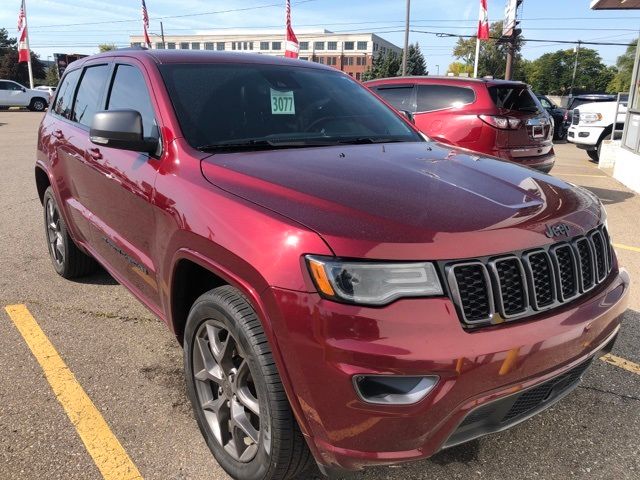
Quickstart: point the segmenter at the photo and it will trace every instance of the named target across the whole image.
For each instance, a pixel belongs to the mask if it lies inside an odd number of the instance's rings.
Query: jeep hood
[[[433,143],[420,142],[326,147],[215,154],[204,158],[201,164],[203,174],[208,181],[222,189],[291,219],[318,233],[338,256],[364,258],[395,259],[448,259],[490,255],[531,248],[561,240],[545,236],[546,226],[562,222],[568,225],[571,236],[583,233],[601,223],[603,214],[598,199],[589,192],[547,175],[510,163]]]

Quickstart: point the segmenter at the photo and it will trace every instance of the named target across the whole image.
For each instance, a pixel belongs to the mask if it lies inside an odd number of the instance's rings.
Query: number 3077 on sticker
[[[276,114],[295,115],[294,91],[280,91],[271,89],[271,106],[272,114]]]

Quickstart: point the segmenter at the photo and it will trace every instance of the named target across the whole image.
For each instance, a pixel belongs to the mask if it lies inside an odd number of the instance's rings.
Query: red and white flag
[[[144,34],[144,41],[147,47],[151,49],[151,42],[148,33],[149,23],[149,19],[147,10],[145,2],[145,0],[142,0],[142,14]]]
[[[17,26],[18,32],[18,43],[19,63],[24,62],[30,62],[30,54],[28,46],[27,35],[27,24],[25,12],[24,0],[22,0],[18,18],[18,22]]]
[[[292,58],[298,58],[299,46],[298,40],[292,28],[291,23],[291,15],[290,0],[286,0],[286,28],[285,51],[285,57]]]
[[[487,8],[487,0],[480,0],[479,22],[478,23],[477,38],[480,40],[489,40],[489,26]]]

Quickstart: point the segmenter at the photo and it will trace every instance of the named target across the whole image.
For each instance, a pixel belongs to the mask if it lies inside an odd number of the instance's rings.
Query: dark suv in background
[[[484,154],[494,156],[546,172],[550,171],[554,163],[552,119],[526,84],[510,81],[453,77],[399,77],[375,80],[364,84],[397,109],[411,114],[417,127],[429,137],[440,142],[460,147]]]
[[[310,62],[242,53],[160,50],[121,50],[84,58],[69,65],[39,130],[35,176],[49,253],[55,271],[67,279],[89,274],[99,263],[170,328],[183,346],[187,391],[200,429],[218,463],[236,480],[284,480],[300,474],[315,460],[325,474],[426,458],[442,449],[510,427],[553,405],[575,388],[593,359],[612,348],[627,303],[629,277],[618,263],[607,232],[605,208],[591,192],[506,161],[425,140],[411,123],[342,71]],[[533,122],[535,103],[521,84],[475,81],[457,98],[488,106],[472,114],[483,126],[469,128],[498,133],[504,146],[526,141],[532,126],[545,139],[551,125]]]
[[[567,109],[558,106],[545,95],[536,94],[537,97],[541,104],[553,119],[554,121],[554,139],[563,140],[566,136],[568,127],[565,124],[565,118],[567,113]]]

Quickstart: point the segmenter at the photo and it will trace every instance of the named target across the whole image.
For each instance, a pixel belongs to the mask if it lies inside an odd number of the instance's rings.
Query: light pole
[[[435,74],[439,75],[439,65],[436,65],[437,73]]]
[[[571,85],[569,94],[570,98],[573,94],[573,91],[576,77],[578,62],[578,57],[580,49],[580,45],[581,43],[579,40],[575,48],[575,54],[576,52],[575,58]]]
[[[402,60],[402,76],[406,76],[407,72],[407,65],[408,49],[409,39],[410,17],[410,0],[406,0],[406,12],[405,31],[404,46],[404,50]]]

